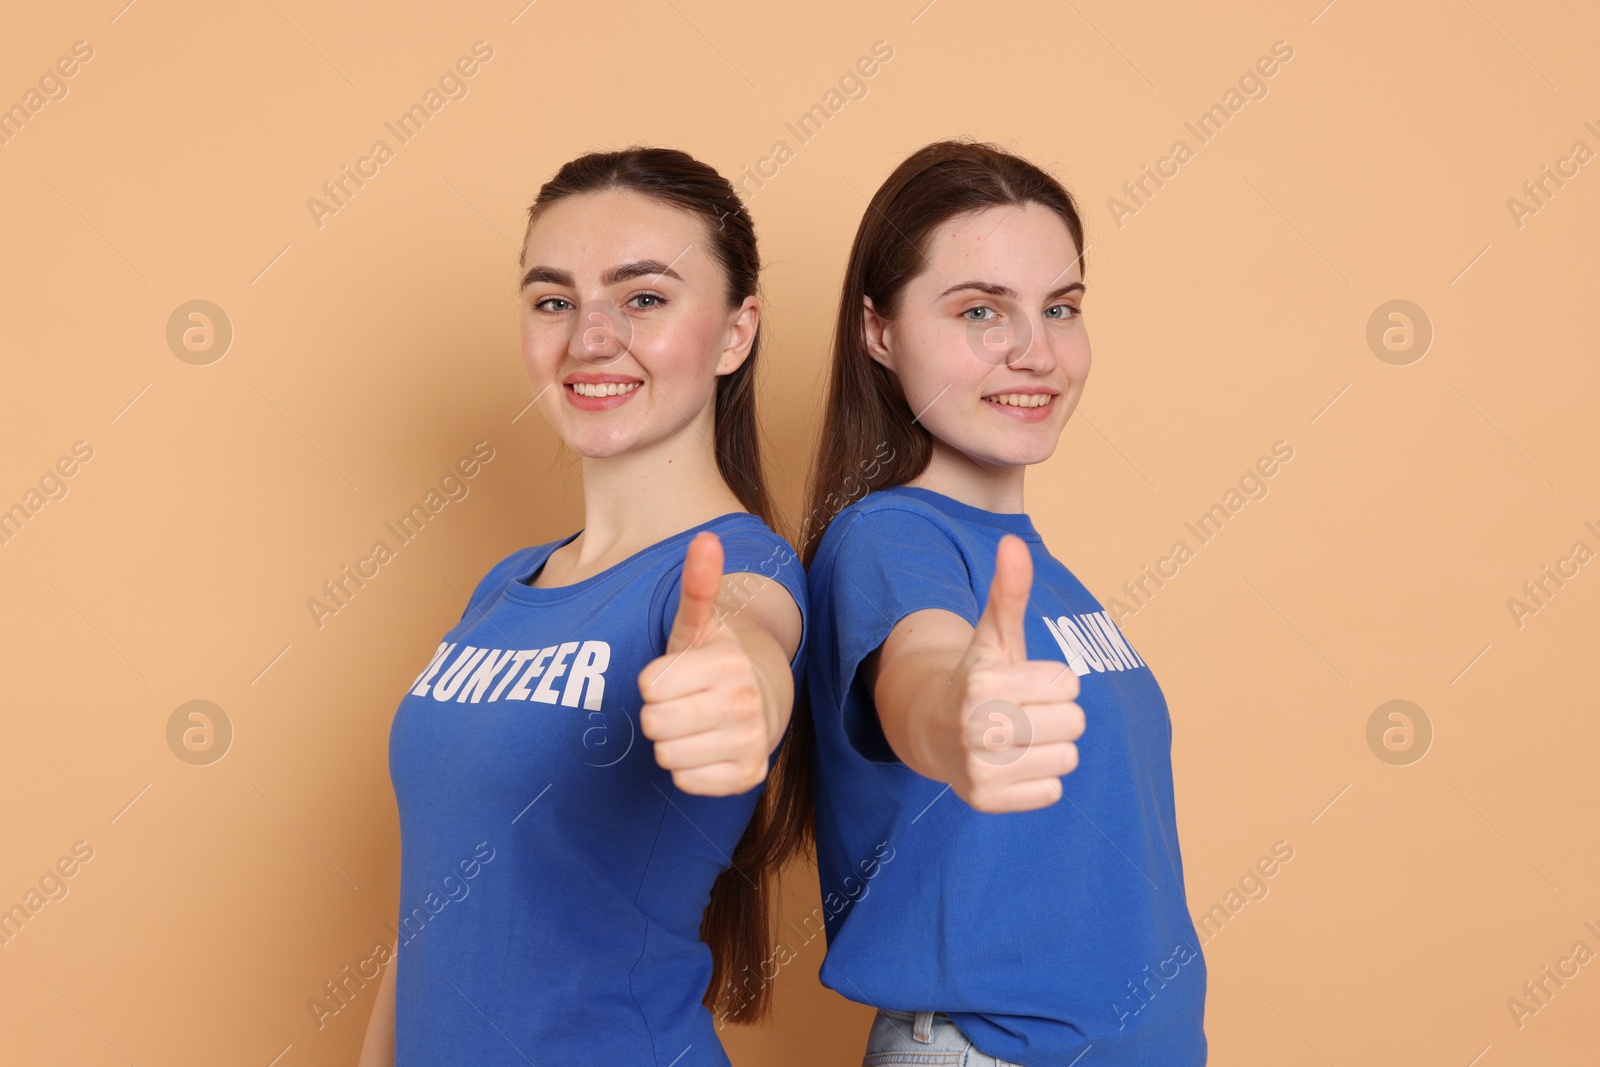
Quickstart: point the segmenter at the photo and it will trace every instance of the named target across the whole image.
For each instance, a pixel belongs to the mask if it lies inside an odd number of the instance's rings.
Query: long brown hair
[[[864,297],[870,297],[878,314],[892,319],[905,286],[926,267],[926,245],[935,227],[952,218],[991,207],[1036,203],[1056,213],[1068,228],[1082,259],[1084,231],[1075,200],[1059,181],[1034,164],[995,144],[949,139],[927,145],[910,155],[892,172],[870,201],[856,234],[845,273],[833,340],[828,389],[798,534],[803,563],[809,569],[828,525],[844,508],[874,490],[903,485],[924,471],[932,457],[931,436],[915,419],[895,378],[870,356],[864,340]],[[789,739],[781,756],[784,833],[795,841],[794,851],[815,843],[812,783],[814,740],[809,694],[803,691],[797,696]]]
[[[619,151],[590,153],[566,163],[541,189],[528,211],[528,235],[544,209],[567,196],[617,189],[633,191],[700,217],[705,224],[710,250],[727,275],[727,299],[730,309],[758,291],[760,261],[753,221],[731,184],[713,168],[675,149],[634,146]],[[761,971],[771,933],[776,872],[797,847],[781,792],[771,779],[733,855],[731,867],[716,879],[702,920],[701,937],[712,949],[713,973],[702,1003],[720,1016],[739,1023],[756,1022],[771,1009],[770,982],[760,980],[754,988],[734,989],[735,975]],[[714,444],[719,473],[745,509],[775,528],[777,515],[765,480],[755,398],[755,379],[761,332],[759,324],[748,355],[739,368],[719,378],[716,386]],[[526,268],[526,233],[518,266]]]

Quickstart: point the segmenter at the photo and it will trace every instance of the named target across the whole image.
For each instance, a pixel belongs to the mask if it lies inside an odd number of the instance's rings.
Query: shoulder
[[[512,581],[523,576],[535,566],[535,562],[544,558],[575,535],[556,540],[516,549],[493,564],[477,584],[463,612],[463,619],[475,608],[486,606]]]
[[[786,589],[803,615],[806,609],[806,575],[799,556],[792,545],[757,516],[741,512],[722,516],[707,527],[719,536],[724,552],[724,575],[752,574],[777,583]]]
[[[808,607],[805,571],[794,548],[758,516],[747,512],[731,512],[704,523],[694,530],[715,533],[722,547],[724,576],[753,574],[776,583],[788,593],[797,617],[803,623]],[[671,538],[662,544],[668,548],[659,564],[661,569],[651,594],[649,612],[664,644],[680,596],[683,566],[690,535]],[[743,588],[752,588],[752,583],[744,579]]]
[[[963,537],[957,522],[929,503],[909,494],[879,491],[871,493],[840,511],[825,530],[813,562],[813,569],[831,569],[844,558],[853,558],[863,554],[873,557],[900,555],[910,547],[920,554],[961,554]]]
[[[531,570],[557,549],[568,543],[576,537],[576,533],[558,539],[516,549],[495,563],[484,576],[483,582],[504,584],[527,573],[524,569]]]
[[[689,544],[701,531],[715,534],[723,550],[723,573],[756,572],[769,578],[784,579],[787,573],[803,574],[798,555],[788,541],[774,531],[758,516],[743,511],[722,515],[660,542],[653,553],[653,568],[659,571],[658,585],[670,586],[680,578]]]
[[[758,516],[744,511],[721,516],[706,527],[716,534],[723,545],[725,554],[725,570],[734,570],[730,564],[736,557],[740,563],[749,563],[752,559],[772,561],[770,576],[775,576],[777,568],[791,566],[798,557],[793,547]]]

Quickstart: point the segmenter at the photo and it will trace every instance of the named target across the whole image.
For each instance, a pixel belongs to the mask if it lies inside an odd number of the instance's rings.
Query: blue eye
[[[995,310],[986,306],[979,306],[967,310],[962,313],[969,321],[974,322],[988,321],[989,317],[996,316]],[[970,317],[975,313],[987,313],[987,316],[975,318]]]
[[[571,309],[572,305],[570,301],[558,296],[552,296],[543,298],[534,302],[533,307],[539,310],[554,313]],[[552,307],[553,304],[565,305],[560,307]]]
[[[668,301],[658,293],[644,292],[636,295],[629,299],[628,304],[643,309],[648,309],[664,305]],[[636,301],[651,301],[640,305]]]
[[[1061,319],[1069,319],[1081,315],[1081,309],[1069,304],[1060,304],[1047,309],[1045,313],[1046,317],[1053,317]],[[1063,312],[1058,316],[1052,316],[1053,312]]]

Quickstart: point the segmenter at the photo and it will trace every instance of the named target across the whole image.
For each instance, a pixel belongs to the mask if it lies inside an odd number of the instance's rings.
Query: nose
[[[1044,328],[1043,321],[1024,316],[1019,316],[1009,321],[1009,327],[1015,335],[1013,342],[1003,354],[1003,363],[1012,369],[1025,370],[1037,373],[1047,373],[1056,367],[1057,359],[1051,347],[1048,333]]]
[[[568,350],[571,357],[591,365],[602,366],[615,362],[627,353],[631,339],[631,323],[612,302],[596,300],[583,303],[572,320]]]
[[[972,354],[984,363],[1009,366],[1030,347],[1035,330],[1025,318],[1006,314],[993,319],[973,322],[968,328],[967,341]]]

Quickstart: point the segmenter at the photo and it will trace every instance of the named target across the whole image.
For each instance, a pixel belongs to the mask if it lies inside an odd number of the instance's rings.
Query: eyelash
[[[1047,312],[1062,307],[1072,313],[1064,317],[1061,321],[1069,321],[1074,318],[1082,315],[1081,308],[1064,303],[1052,306]],[[965,318],[975,311],[985,311],[994,312],[993,308],[984,305],[967,309],[960,314]],[[991,321],[988,319],[977,319],[967,318],[971,322]]]
[[[572,302],[566,298],[557,296],[548,296],[535,301],[531,306],[538,310],[553,314],[572,309]],[[655,302],[645,307],[635,306],[637,310],[650,310],[657,307],[663,306],[669,302],[665,297],[658,293],[646,291],[634,294],[624,304],[631,304],[638,299],[647,298]],[[558,310],[546,306],[553,302],[559,302],[568,306]]]

